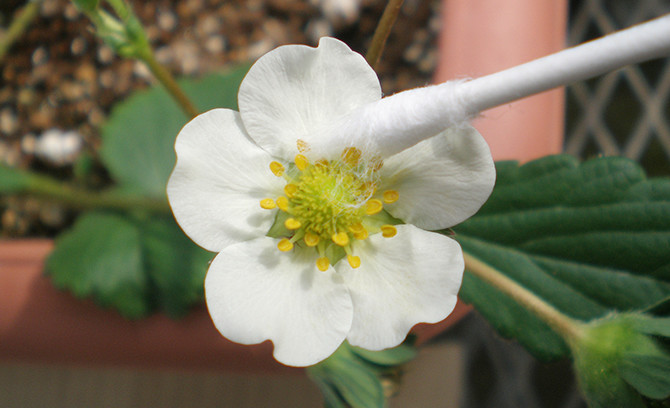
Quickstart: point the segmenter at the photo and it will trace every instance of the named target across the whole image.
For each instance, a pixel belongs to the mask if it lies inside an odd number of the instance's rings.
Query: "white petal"
[[[319,137],[321,131],[357,107],[381,99],[381,89],[377,76],[362,56],[350,50],[347,45],[338,40],[326,37],[321,39],[318,48],[296,45],[282,46],[264,55],[253,65],[240,87],[238,101],[245,128],[250,136],[264,149],[277,156],[290,160],[297,153],[296,144],[298,138],[309,143]]]
[[[227,109],[214,109],[198,116],[186,125],[177,136],[175,147],[178,162],[167,184],[168,198],[177,222],[189,237],[199,245],[216,253],[230,244],[265,235],[273,223],[275,211],[263,210],[260,206],[260,199],[279,196],[285,183],[270,171],[271,156],[256,145],[245,135],[238,113]]]
[[[205,290],[208,309],[215,325],[222,335],[233,341],[244,344],[255,344],[270,339],[274,344],[274,356],[281,363],[294,366],[305,366],[314,364],[326,358],[335,351],[345,338],[351,324],[353,309],[350,296],[340,276],[331,268],[323,273],[316,268],[314,251],[296,249],[289,253],[280,252],[276,246],[277,241],[267,236],[228,247],[216,257],[211,265],[205,280]]]
[[[372,350],[378,350],[395,346],[401,343],[414,325],[421,322],[436,323],[447,317],[455,307],[464,269],[464,263],[461,248],[456,241],[445,236],[421,230],[411,225],[397,225],[398,234],[392,238],[384,238],[377,233],[354,248],[361,259],[361,266],[354,270],[345,262],[339,262],[336,266],[351,294],[354,306],[354,319],[347,340],[353,345]]]
[[[454,226],[475,214],[488,198],[494,186],[496,173],[493,160],[488,146],[480,134],[469,125],[457,128],[451,128],[430,139],[385,160],[382,170],[382,189],[396,189],[400,195],[398,201],[384,207],[394,216],[423,229],[436,230]]]

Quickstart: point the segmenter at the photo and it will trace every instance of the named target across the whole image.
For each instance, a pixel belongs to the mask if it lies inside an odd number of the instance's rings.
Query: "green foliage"
[[[91,212],[81,215],[71,230],[62,234],[47,262],[46,270],[58,287],[69,290],[79,297],[91,296],[100,305],[114,308],[128,318],[140,318],[158,309],[176,317],[184,314],[192,304],[202,299],[204,273],[213,255],[199,248],[184,235],[171,216],[153,215],[139,209],[126,212]],[[173,149],[175,137],[187,119],[162,88],[154,88],[134,95],[114,109],[108,123],[102,128],[103,138],[101,157],[120,190],[136,195],[165,200],[165,185],[176,160]],[[198,81],[183,81],[184,89],[202,109],[217,107],[236,108],[236,92],[248,66],[244,66],[223,74],[215,74]],[[0,180],[4,179],[4,168],[0,168]]]
[[[416,354],[416,350],[408,341],[395,348],[379,351],[370,351],[351,346],[347,342],[343,343],[337,351],[327,359],[313,366],[307,368],[308,375],[320,388],[324,396],[326,408],[383,408],[386,400],[382,381],[386,379],[390,381],[398,375],[403,365],[412,360]]]
[[[202,295],[202,284],[208,260],[213,256],[192,244],[170,218],[154,216],[144,219],[119,213],[89,212],[79,218],[72,229],[60,236],[46,266],[56,286],[70,291],[78,297],[92,296],[101,306],[117,308],[124,316],[131,318],[143,317],[158,306],[174,317],[182,315],[192,303],[200,299]]]
[[[108,121],[102,128],[103,144],[100,151],[101,159],[113,178],[122,188],[150,196],[165,197],[165,185],[175,163],[174,140],[179,131],[187,121],[187,117],[162,87],[155,87],[149,90],[138,92],[114,108]],[[213,74],[199,81],[181,81],[182,88],[192,99],[200,110],[205,111],[219,106],[237,110],[237,89],[249,66],[245,65],[222,74]]]
[[[0,164],[0,193],[12,193],[19,192],[27,188],[30,181],[30,177],[28,173]]]
[[[521,166],[512,162],[497,163],[498,179],[492,196],[478,214],[454,229],[464,250],[513,279],[568,316],[585,321],[601,317],[612,311],[634,311],[649,308],[662,302],[670,296],[670,180],[648,180],[639,166],[627,159],[610,157],[594,159],[581,164],[569,156],[561,155],[543,158]],[[540,320],[508,297],[475,276],[466,273],[460,295],[466,302],[473,303],[502,335],[515,338],[537,357],[547,359],[562,357],[568,353],[568,348],[562,339]]]

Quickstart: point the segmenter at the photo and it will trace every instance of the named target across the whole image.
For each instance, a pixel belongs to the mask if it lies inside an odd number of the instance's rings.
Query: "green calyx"
[[[614,408],[640,408],[648,406],[648,402],[654,400],[663,400],[670,397],[670,355],[658,342],[659,337],[665,337],[670,329],[670,320],[634,313],[614,314],[592,322],[585,326],[582,336],[572,344],[576,371],[581,388],[591,407]]]

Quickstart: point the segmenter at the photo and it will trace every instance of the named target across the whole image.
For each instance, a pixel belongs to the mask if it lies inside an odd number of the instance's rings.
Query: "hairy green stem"
[[[167,69],[157,61],[152,51],[150,49],[139,58],[144,62],[145,62],[153,74],[162,84],[187,115],[191,118],[195,117],[200,113],[188,96],[187,96]]]
[[[170,209],[166,199],[149,198],[137,195],[132,195],[115,191],[109,191],[97,192],[75,187],[51,178],[33,173],[29,173],[27,184],[20,192],[29,194],[34,197],[53,200],[75,209],[100,209],[131,210],[144,210],[156,213],[170,214]]]
[[[12,21],[4,35],[0,39],[0,61],[2,61],[6,55],[9,49],[23,34],[30,25],[31,23],[38,15],[41,3],[41,0],[34,0],[28,2],[20,11],[14,20]]]
[[[404,0],[389,0],[375,31],[371,43],[370,47],[365,57],[369,65],[374,69],[378,63],[387,39],[396,20]]]
[[[502,292],[510,297],[523,307],[530,311],[548,325],[556,332],[562,336],[569,344],[581,337],[583,332],[582,327],[582,323],[567,316],[552,306],[530,291],[492,267],[486,264],[470,254],[464,252],[465,268],[466,271],[482,279]]]

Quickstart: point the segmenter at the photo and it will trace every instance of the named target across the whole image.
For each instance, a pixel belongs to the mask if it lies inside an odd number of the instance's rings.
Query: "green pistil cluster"
[[[349,227],[361,223],[362,218],[365,213],[363,205],[371,195],[372,192],[361,179],[355,175],[351,166],[345,163],[334,161],[326,163],[318,163],[314,165],[308,165],[301,173],[295,183],[297,187],[294,193],[289,196],[289,213],[300,222],[305,232],[311,233],[327,240],[339,232],[349,232]]]
[[[278,242],[278,250],[286,252],[291,251],[296,243],[300,241],[308,247],[314,247],[319,255],[316,264],[320,270],[326,271],[330,265],[346,254],[350,267],[357,268],[360,264],[360,258],[354,255],[351,245],[352,240],[365,240],[369,235],[369,229],[382,233],[384,237],[393,237],[396,232],[395,226],[389,224],[387,219],[392,219],[381,214],[383,207],[382,199],[374,198],[378,185],[378,171],[383,164],[380,159],[364,162],[361,158],[361,151],[355,148],[346,148],[343,152],[339,160],[320,160],[312,164],[302,153],[295,156],[295,169],[291,169],[288,175],[283,164],[276,162],[270,163],[270,169],[276,176],[285,178],[287,182],[284,188],[285,196],[280,196],[275,200],[268,198],[261,200],[260,204],[263,209],[273,209],[277,206],[281,211],[269,234],[278,229],[285,231],[277,235],[285,237]],[[392,189],[383,193],[383,200],[388,204],[395,202],[398,198],[398,193]],[[278,221],[284,225],[277,226]],[[338,252],[344,255],[338,256]]]

